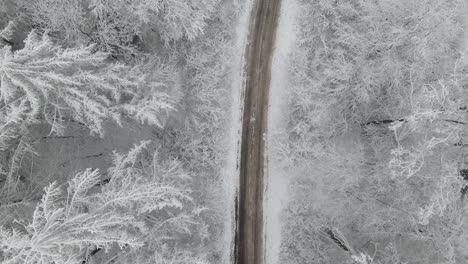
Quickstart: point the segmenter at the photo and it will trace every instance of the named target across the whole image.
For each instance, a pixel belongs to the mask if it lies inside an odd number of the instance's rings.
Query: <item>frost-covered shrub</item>
[[[439,0],[403,1],[386,1],[336,2],[327,0],[303,2],[303,6],[310,10],[301,21],[296,48],[292,55],[291,70],[292,81],[296,83],[292,89],[294,94],[293,109],[312,110],[317,113],[312,121],[317,122],[322,126],[327,122],[331,122],[331,130],[340,133],[374,120],[397,119],[413,113],[418,103],[415,97],[424,89],[430,88],[441,91],[440,82],[450,85],[459,56],[460,40],[463,30],[463,21],[459,11],[463,5],[463,1],[455,0],[448,3]]]
[[[204,32],[206,25],[207,25],[206,20],[210,19],[214,10],[220,0],[204,0],[188,1],[166,0],[162,1],[146,0],[142,0],[135,4],[136,13],[140,18],[143,23],[147,23],[159,31],[163,40],[166,42],[178,40],[185,38],[189,40],[193,40]]]
[[[90,24],[86,14],[87,11],[86,0],[18,0],[18,7],[19,11],[24,13],[24,18],[30,23],[33,28],[43,31],[50,31],[71,42],[77,42],[82,45],[87,44],[86,39],[86,35],[89,30]]]
[[[92,0],[89,7],[97,19],[99,24],[101,20],[110,19],[112,23],[104,22],[104,24],[111,25],[115,23],[114,28],[120,28],[124,29],[130,26],[135,27],[133,33],[140,35],[138,31],[141,31],[145,25],[149,26],[155,32],[159,33],[163,41],[166,43],[184,38],[191,40],[202,34],[206,24],[206,20],[210,18],[219,0],[204,0],[188,1],[166,0],[161,1],[149,0],[138,0],[131,3],[120,0],[113,1],[105,0]],[[110,33],[111,29],[109,31],[101,30],[100,34],[105,35]]]
[[[121,0],[69,0],[65,1],[57,0],[19,0],[19,10],[25,14],[25,20],[29,21],[33,28],[50,31],[55,34],[68,45],[85,44],[92,42],[97,44],[100,50],[129,58],[139,53],[139,45],[145,36],[146,32],[159,35],[163,43],[167,44],[184,39],[193,40],[204,32],[206,21],[211,18],[214,11],[218,4],[219,0],[203,0],[189,1],[167,0],[162,1],[148,0],[125,1]]]
[[[228,1],[222,11],[215,14],[213,20],[208,21],[209,25],[206,29],[203,36],[194,40],[188,48],[183,76],[187,77],[184,84],[182,106],[175,115],[174,122],[169,123],[166,130],[158,134],[164,142],[163,149],[167,149],[167,153],[180,159],[188,170],[195,172],[198,178],[194,182],[195,190],[194,197],[205,204],[212,213],[205,216],[206,222],[212,223],[209,227],[211,238],[209,247],[212,251],[210,255],[213,262],[220,262],[219,257],[225,249],[222,242],[224,229],[226,225],[226,209],[231,206],[225,184],[230,178],[231,172],[226,170],[226,165],[229,160],[229,151],[232,147],[229,137],[232,127],[231,122],[234,100],[233,89],[240,89],[232,86],[239,73],[234,67],[238,53],[235,45],[236,37],[232,27],[238,17],[242,4],[237,5]]]
[[[16,27],[17,27],[17,22],[13,20],[10,20],[0,32],[0,47],[2,47],[6,45],[12,45]]]

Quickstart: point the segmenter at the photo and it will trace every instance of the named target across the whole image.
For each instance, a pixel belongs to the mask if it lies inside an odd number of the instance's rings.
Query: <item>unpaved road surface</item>
[[[251,22],[249,30],[249,43],[246,49],[246,82],[242,132],[241,136],[240,177],[237,218],[237,227],[235,241],[235,264],[263,264],[264,260],[263,204],[264,186],[264,170],[265,158],[264,151],[267,128],[267,120],[268,100],[271,72],[271,63],[281,0],[255,0],[252,11]]]

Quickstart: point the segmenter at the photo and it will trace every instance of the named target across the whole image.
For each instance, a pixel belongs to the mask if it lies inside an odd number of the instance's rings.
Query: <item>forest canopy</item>
[[[222,191],[228,149],[225,145],[231,108],[233,57],[236,52],[235,32],[231,27],[245,7],[238,1],[197,0],[191,1],[167,0],[65,0],[1,0],[0,5],[0,263],[139,263],[217,263],[226,257],[224,239],[225,215],[222,209],[230,206],[229,194]]]

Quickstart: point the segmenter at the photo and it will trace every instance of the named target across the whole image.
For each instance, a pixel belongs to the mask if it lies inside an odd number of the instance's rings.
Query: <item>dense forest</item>
[[[277,32],[276,25],[257,25],[251,21],[276,21],[260,10],[266,0],[0,0],[0,262],[7,264],[72,264],[165,263],[170,264],[244,263],[235,256],[238,246],[239,207],[264,222],[266,232],[254,235],[266,245],[259,258],[267,264],[459,264],[468,262],[468,23],[468,4],[463,0],[275,0],[275,8],[281,5]],[[258,199],[245,204],[263,204],[264,208],[242,207],[241,166],[252,156],[242,156],[241,146],[247,146],[241,125],[254,127],[259,146],[248,146],[258,151],[256,191]],[[245,115],[248,82],[264,88],[252,107],[269,117],[259,129],[256,116]],[[276,44],[261,38],[266,31],[276,33]],[[248,80],[253,75],[263,82]],[[262,55],[245,52],[258,50]]]
[[[225,167],[227,162],[232,106],[232,95],[237,49],[235,24],[245,7],[243,2],[218,0],[164,1],[144,0],[0,0],[0,262],[5,263],[217,263],[224,261],[226,217],[233,200],[225,190]]]
[[[279,264],[313,263],[378,263],[387,264],[466,263],[468,258],[467,209],[466,196],[468,180],[467,123],[468,75],[466,43],[466,2],[459,0],[417,0],[411,1],[379,0],[345,1],[323,0],[298,0],[295,24],[296,38],[289,53],[287,65],[287,84],[284,114],[285,122],[283,132],[273,139],[273,170],[282,170],[288,181],[289,195],[287,204],[282,213],[282,238]]]

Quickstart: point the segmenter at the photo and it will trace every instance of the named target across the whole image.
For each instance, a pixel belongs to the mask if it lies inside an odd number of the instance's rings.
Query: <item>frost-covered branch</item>
[[[52,42],[51,38],[46,35],[39,36],[34,30],[25,41],[25,47],[21,50],[12,53],[11,47],[5,47],[1,50],[0,59],[0,96],[3,106],[5,118],[15,117],[14,122],[27,125],[37,118],[41,118],[51,125],[51,133],[63,133],[66,121],[71,118],[86,125],[92,132],[101,135],[105,134],[104,123],[111,120],[121,124],[123,114],[142,122],[147,122],[154,125],[162,126],[169,113],[174,110],[174,104],[178,94],[170,94],[171,88],[168,88],[160,81],[152,80],[143,73],[136,73],[133,68],[119,64],[109,64],[107,60],[108,54],[100,52],[93,52],[93,46],[77,48],[64,49]],[[4,127],[13,122],[3,119]],[[169,77],[162,81],[169,81]]]
[[[45,193],[33,214],[31,220],[22,219],[14,228],[0,227],[0,245],[3,252],[2,263],[82,263],[83,258],[89,258],[88,250],[102,250],[106,252],[117,247],[121,250],[129,248],[135,251],[148,245],[149,232],[154,228],[152,222],[145,221],[146,216],[156,213],[162,222],[154,226],[158,229],[163,228],[166,234],[177,233],[188,233],[192,231],[188,225],[198,225],[190,211],[192,201],[188,187],[181,184],[187,181],[187,177],[176,163],[169,167],[162,167],[158,170],[147,170],[141,155],[148,142],[144,142],[125,155],[115,153],[114,166],[108,171],[111,176],[110,182],[98,190],[95,189],[101,178],[99,171],[88,169],[78,174],[68,182],[68,187],[65,193],[57,183],[53,183],[44,189]],[[164,248],[152,248],[158,256]],[[174,222],[167,226],[162,223]]]

